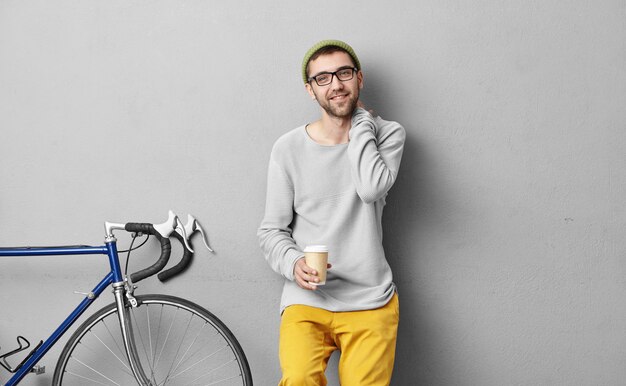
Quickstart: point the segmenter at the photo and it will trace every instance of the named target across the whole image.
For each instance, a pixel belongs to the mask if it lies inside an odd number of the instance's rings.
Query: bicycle
[[[143,386],[180,385],[252,385],[251,372],[243,350],[227,326],[206,309],[185,299],[167,295],[135,295],[136,283],[156,273],[161,281],[168,280],[186,270],[194,252],[189,239],[196,232],[201,233],[205,246],[211,251],[205,233],[196,219],[189,215],[187,224],[183,226],[178,217],[170,210],[168,220],[162,224],[105,222],[105,244],[98,246],[68,246],[0,248],[0,256],[25,256],[102,254],[108,256],[110,271],[84,298],[76,308],[45,341],[40,341],[17,366],[12,367],[6,359],[30,348],[30,342],[22,336],[17,337],[18,348],[0,356],[0,364],[13,375],[4,386],[15,386],[29,373],[44,373],[46,368],[36,364],[102,293],[108,286],[112,287],[115,301],[92,314],[73,333],[62,350],[54,372],[52,385],[127,385],[138,384]],[[161,242],[161,255],[153,265],[130,275],[126,274],[130,252],[144,245],[151,234]],[[133,240],[127,252],[126,271],[122,272],[117,248],[116,229],[133,233]],[[168,262],[171,251],[170,238],[173,234],[183,245],[183,257],[177,265],[161,272]],[[146,234],[146,240],[133,250],[135,238]]]

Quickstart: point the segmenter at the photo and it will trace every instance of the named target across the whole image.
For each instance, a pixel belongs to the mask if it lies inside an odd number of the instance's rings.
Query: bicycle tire
[[[153,385],[235,385],[252,386],[252,378],[248,363],[242,348],[225,324],[209,311],[190,301],[167,295],[143,295],[136,296],[138,307],[125,306],[131,311],[131,321],[141,364]],[[137,383],[131,371],[123,344],[116,305],[112,303],[93,314],[73,333],[60,355],[55,371],[52,384],[56,386],[89,385],[132,385]]]

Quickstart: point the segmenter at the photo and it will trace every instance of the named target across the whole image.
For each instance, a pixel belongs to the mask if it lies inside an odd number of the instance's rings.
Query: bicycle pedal
[[[36,375],[40,375],[45,373],[45,366],[44,366],[37,365],[32,368],[31,367],[30,373],[34,373]]]

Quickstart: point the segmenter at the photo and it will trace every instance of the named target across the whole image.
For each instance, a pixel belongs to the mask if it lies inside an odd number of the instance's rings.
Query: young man
[[[357,55],[348,44],[335,40],[324,40],[315,45],[304,55],[302,74],[307,92],[320,106],[321,116],[319,120],[292,130],[277,140],[271,153],[268,176],[266,211],[258,233],[262,250],[271,268],[286,278],[282,295],[279,357],[283,375],[279,385],[326,385],[325,371],[331,352],[340,350],[339,375],[341,386],[389,385],[393,368],[399,312],[398,300],[392,274],[383,252],[381,218],[386,196],[397,176],[405,139],[405,130],[397,123],[375,118],[360,105],[359,94],[363,86],[363,75]],[[317,286],[317,272],[305,264],[303,249],[312,244],[323,244],[329,247],[329,268],[325,285]]]

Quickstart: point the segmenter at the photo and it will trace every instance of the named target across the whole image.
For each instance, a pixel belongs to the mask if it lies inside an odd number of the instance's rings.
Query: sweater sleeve
[[[386,122],[386,126],[379,128],[370,113],[361,108],[357,108],[352,118],[352,127],[349,134],[350,138],[348,153],[353,180],[358,194],[362,201],[366,203],[372,203],[385,196],[394,183],[399,169],[406,135],[403,127],[395,122]]]
[[[265,215],[257,233],[265,258],[272,269],[289,280],[294,280],[294,268],[296,261],[304,255],[293,239],[291,225],[293,217],[294,188],[284,170],[274,159],[272,154],[268,170],[266,205]]]

